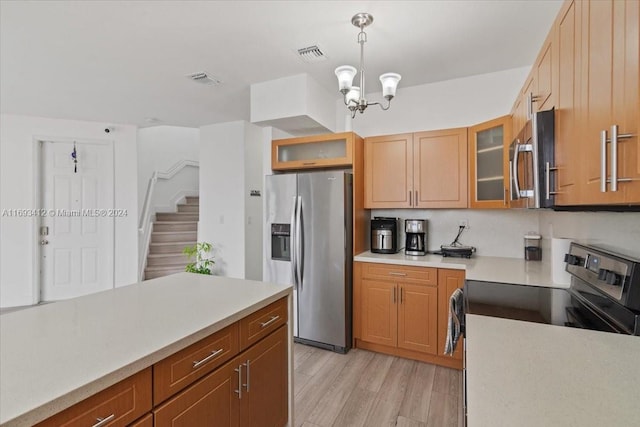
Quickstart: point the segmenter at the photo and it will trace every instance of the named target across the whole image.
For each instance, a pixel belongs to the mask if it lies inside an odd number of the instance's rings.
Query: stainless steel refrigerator
[[[272,175],[266,177],[265,193],[266,201],[266,222],[264,240],[265,263],[263,276],[266,281],[278,283],[291,283],[294,287],[294,341],[345,353],[351,348],[352,326],[351,322],[352,286],[352,175],[343,171],[324,171],[305,173]]]

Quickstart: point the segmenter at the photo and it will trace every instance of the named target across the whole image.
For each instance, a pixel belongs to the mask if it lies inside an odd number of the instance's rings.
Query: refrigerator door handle
[[[296,279],[299,287],[301,291],[302,289],[303,275],[304,267],[303,263],[304,259],[304,239],[302,227],[302,197],[298,195],[296,206],[296,231],[295,235],[296,243]]]
[[[293,196],[293,205],[291,214],[290,231],[290,236],[291,240],[290,245],[291,257],[291,272],[293,284],[293,288],[297,290],[298,285],[297,281],[296,250],[296,222],[297,200],[297,196]]]

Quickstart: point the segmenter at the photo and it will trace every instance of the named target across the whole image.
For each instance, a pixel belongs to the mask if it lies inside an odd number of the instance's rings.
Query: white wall
[[[262,252],[260,243],[246,252],[246,233],[255,231],[258,226],[254,223],[249,227],[245,227],[249,217],[262,223],[262,204],[252,200],[248,203],[245,195],[253,185],[259,185],[256,176],[262,177],[262,152],[251,153],[252,148],[258,150],[262,140],[262,130],[244,121],[232,122],[200,127],[200,219],[198,233],[198,240],[212,242],[216,250],[215,273],[229,277],[244,278],[246,274],[245,265],[261,263]],[[262,272],[253,266],[248,273],[254,275]],[[244,173],[249,166],[256,169]],[[249,237],[249,241],[253,243],[253,237]]]
[[[244,191],[245,201],[245,278],[255,280],[262,280],[262,266],[263,248],[262,244],[263,230],[263,209],[262,202],[264,194],[263,153],[263,147],[262,138],[263,132],[262,128],[246,123],[245,128],[245,142],[244,146],[245,170],[245,186]],[[260,192],[260,196],[250,196],[251,190],[256,190]]]
[[[352,122],[352,130],[362,137],[390,134],[470,126],[497,117],[508,114],[531,67],[521,67],[492,73],[403,88],[401,80],[396,97],[392,100],[390,110],[384,111],[377,106],[371,106],[362,114],[357,113]],[[338,132],[349,128],[345,115],[346,108],[341,98],[336,103],[336,119]],[[366,94],[370,101],[381,101],[381,93]]]
[[[115,285],[120,286],[137,282],[137,216],[137,185],[130,185],[137,180],[136,126],[115,125],[115,131],[107,135],[103,130],[109,123],[63,120],[3,114],[0,119],[0,209],[30,209],[36,207],[35,157],[36,139],[83,139],[113,141],[115,157],[115,208],[128,210],[128,216],[115,219]],[[36,218],[20,218],[3,216],[0,221],[0,306],[5,307],[31,304],[38,301],[37,274],[33,271],[34,257],[37,252],[35,230]]]
[[[606,248],[640,259],[640,212],[559,212],[542,209],[539,213],[540,232],[543,237],[543,254],[549,254],[550,238],[554,237],[567,238],[583,243]]]
[[[192,160],[197,161],[199,156],[199,128],[194,128],[171,126],[156,126],[138,130],[137,142],[138,160],[138,208],[141,212],[149,181],[155,171],[165,172],[181,160]],[[193,174],[195,181],[191,183],[190,177],[186,184],[197,189],[197,173]]]

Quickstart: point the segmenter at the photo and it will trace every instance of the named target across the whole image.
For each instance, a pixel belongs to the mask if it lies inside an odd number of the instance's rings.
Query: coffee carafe
[[[405,252],[406,255],[415,255],[424,256],[427,252],[427,239],[426,232],[427,220],[411,219],[407,219],[405,222],[405,235],[406,233]]]

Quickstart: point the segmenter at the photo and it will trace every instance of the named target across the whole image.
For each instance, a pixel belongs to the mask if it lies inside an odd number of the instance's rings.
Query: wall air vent
[[[311,46],[305,47],[297,50],[299,58],[308,63],[313,63],[323,61],[325,61],[327,58],[321,48],[317,45],[313,45]]]
[[[213,86],[221,84],[221,81],[215,77],[210,75],[206,71],[197,72],[186,75],[186,76],[196,83]]]

